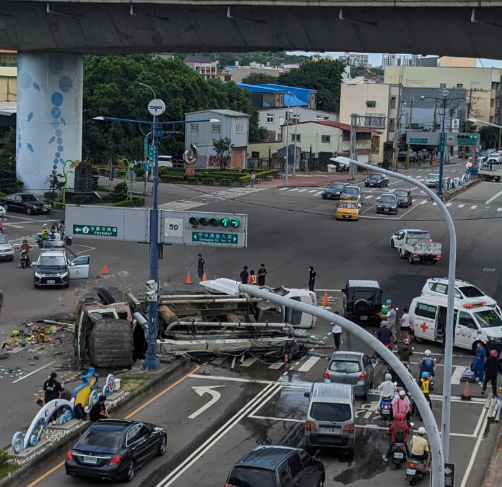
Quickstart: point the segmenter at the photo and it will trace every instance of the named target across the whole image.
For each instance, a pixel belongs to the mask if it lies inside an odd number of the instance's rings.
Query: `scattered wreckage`
[[[247,353],[260,354],[260,358],[276,360],[283,357],[298,358],[306,353],[308,344],[323,342],[308,331],[315,327],[316,317],[242,293],[238,289],[239,283],[229,279],[222,278],[200,283],[203,289],[199,292],[176,292],[159,296],[159,312],[158,348],[159,354],[194,355],[205,354],[243,356]],[[140,300],[130,292],[125,296],[119,292],[114,294],[100,287],[96,296],[87,296],[78,305],[74,331],[74,348],[76,357],[80,364],[106,368],[129,367],[138,359],[144,358],[146,353],[148,325],[147,315],[148,303]],[[303,289],[274,288],[264,287],[271,292],[306,304],[317,305],[316,293]]]

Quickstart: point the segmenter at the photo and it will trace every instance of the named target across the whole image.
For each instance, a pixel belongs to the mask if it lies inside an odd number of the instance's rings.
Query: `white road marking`
[[[241,365],[241,367],[249,367],[254,363],[255,363],[257,359],[254,357],[249,357],[243,361]]]
[[[319,190],[314,190],[316,189],[312,190],[307,191],[310,193],[314,193],[318,191]]]
[[[455,369],[452,375],[451,380],[451,384],[458,385],[460,384],[460,380],[464,371],[467,368],[465,367],[455,367]]]
[[[435,202],[433,202],[433,206],[437,206],[437,203]]]
[[[299,192],[302,193],[307,191],[307,189],[300,189]]]
[[[458,208],[462,208],[466,205],[464,204],[460,204],[459,203]]]
[[[290,192],[297,191],[300,189],[298,188],[294,188],[290,189]]]
[[[498,212],[502,211],[502,207],[498,208],[497,207],[497,212]]]
[[[374,197],[374,195],[369,195],[365,196],[365,199],[369,199]]]
[[[314,196],[316,197],[320,195],[320,193],[321,195],[323,191],[319,191],[315,193]]]
[[[427,203],[427,200],[423,200],[418,204],[422,205]]]
[[[215,386],[196,386],[192,387],[197,394],[202,397],[206,393],[212,396],[209,402],[208,402],[188,417],[188,419],[194,419],[207,410],[221,398],[221,393],[212,389],[218,388],[225,387],[225,385],[217,385]]]
[[[449,207],[453,205],[453,203],[449,202],[446,204],[446,207]]]
[[[273,386],[269,384],[240,410],[228,421],[221,427],[198,448],[195,450],[183,461],[162,480],[158,483],[156,487],[168,487],[174,483],[180,476],[198,460],[216,443],[232,429],[237,424],[253,409],[265,399],[266,401],[269,395],[274,395],[282,386],[277,384]]]
[[[283,360],[280,360],[276,362],[269,366],[269,369],[276,370],[282,367],[285,363]]]
[[[499,192],[485,202],[485,204],[489,204],[502,194],[502,191]]]
[[[283,187],[285,188],[280,188],[279,191],[286,191],[290,189],[287,187]]]
[[[310,357],[303,365],[302,364],[298,370],[298,372],[307,372],[319,361],[320,357]]]
[[[55,360],[51,362],[31,372],[12,382],[14,384],[19,382],[42,370],[48,367],[56,362]]]
[[[469,208],[472,210],[477,208],[477,205],[474,205]]]
[[[420,191],[421,194],[425,194],[425,191],[423,190]]]

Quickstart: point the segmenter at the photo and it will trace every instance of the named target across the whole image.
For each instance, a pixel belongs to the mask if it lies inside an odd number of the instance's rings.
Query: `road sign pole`
[[[440,161],[439,176],[439,180],[438,195],[441,197],[443,194],[443,182],[444,160],[444,155],[446,143],[445,142],[446,136],[445,131],[445,127],[446,111],[448,91],[444,89],[443,94],[443,115],[441,135],[440,142]]]

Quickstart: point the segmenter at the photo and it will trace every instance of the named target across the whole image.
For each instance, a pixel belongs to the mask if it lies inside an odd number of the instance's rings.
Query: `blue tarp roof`
[[[241,83],[237,83],[238,88],[247,89],[252,93],[284,93],[284,106],[308,106],[308,100],[310,92],[315,94],[316,90],[312,89],[272,84],[261,84],[253,85]],[[293,93],[288,95],[288,92]],[[292,95],[293,94],[297,96],[296,97]]]

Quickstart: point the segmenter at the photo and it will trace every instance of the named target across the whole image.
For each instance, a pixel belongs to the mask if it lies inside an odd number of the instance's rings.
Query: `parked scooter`
[[[408,462],[406,471],[405,478],[409,483],[412,486],[419,482],[419,481],[423,479],[426,473],[425,464],[423,460],[414,458],[413,454]]]

